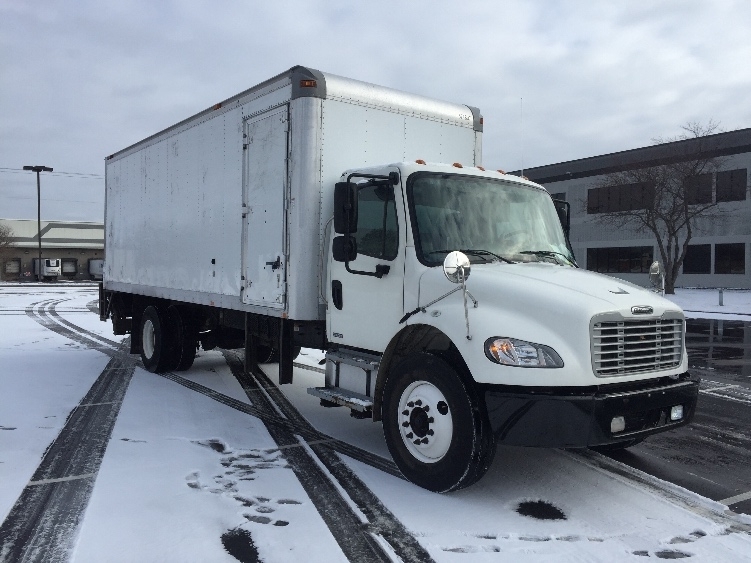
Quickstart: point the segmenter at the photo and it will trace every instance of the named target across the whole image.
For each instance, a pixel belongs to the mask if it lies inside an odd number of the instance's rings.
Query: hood
[[[466,283],[467,288],[481,304],[494,304],[508,311],[514,310],[528,314],[532,311],[542,311],[571,318],[586,317],[587,323],[594,315],[609,312],[617,312],[626,317],[659,317],[667,311],[682,311],[676,304],[655,293],[623,280],[581,269],[540,262],[511,264],[499,263],[473,265]],[[420,303],[426,303],[448,291],[452,287],[439,268],[433,268],[422,275],[420,286]],[[632,311],[632,307],[651,307],[653,312],[636,314]]]

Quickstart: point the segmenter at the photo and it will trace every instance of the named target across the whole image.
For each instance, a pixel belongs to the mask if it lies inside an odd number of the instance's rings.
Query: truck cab
[[[478,479],[490,465],[497,444],[555,447],[627,447],[651,434],[687,423],[692,418],[698,394],[698,381],[687,373],[684,315],[679,307],[651,290],[579,268],[567,240],[565,218],[543,187],[516,176],[479,168],[416,162],[346,172],[336,186],[325,281],[327,338],[326,387],[308,390],[325,403],[349,406],[357,416],[382,420],[388,447],[405,476],[431,490],[443,491],[463,487]]]

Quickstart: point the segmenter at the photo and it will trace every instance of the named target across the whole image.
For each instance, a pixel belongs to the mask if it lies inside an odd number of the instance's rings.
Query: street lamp
[[[52,172],[54,168],[38,165],[34,166],[23,166],[23,170],[26,170],[36,172],[37,180],[38,211],[38,272],[37,281],[42,281],[42,256],[41,233],[41,213],[40,180],[40,172]]]

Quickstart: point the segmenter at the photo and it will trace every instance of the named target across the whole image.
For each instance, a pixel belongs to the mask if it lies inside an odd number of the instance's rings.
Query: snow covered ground
[[[54,560],[84,562],[129,561],[236,561],[221,540],[231,531],[246,530],[261,561],[347,561],[333,528],[319,512],[289,461],[293,450],[312,448],[302,440],[281,450],[260,418],[230,407],[231,399],[253,406],[220,351],[201,352],[193,368],[183,374],[187,380],[220,393],[224,401],[135,367],[100,466],[90,474],[64,477],[93,480],[93,486],[70,543],[53,550]],[[751,561],[751,519],[726,512],[726,507],[593,453],[500,447],[490,472],[475,486],[454,494],[433,494],[362,462],[343,456],[342,460],[437,562],[532,561],[634,561],[640,557],[667,558],[691,557],[697,561]],[[96,287],[0,285],[0,521],[5,520],[25,487],[41,485],[34,477],[39,462],[110,360],[109,356],[42,326],[39,319],[61,326],[65,322],[117,342],[109,323],[101,323],[86,305],[97,298]],[[311,370],[295,369],[295,384],[282,387],[282,392],[317,430],[388,459],[380,424],[350,418],[346,409],[322,409],[305,388],[322,385],[323,375]],[[725,292],[725,306],[713,314],[733,314],[751,321],[751,292]],[[709,310],[718,293],[679,289],[674,299],[688,310]],[[388,553],[389,545],[352,498],[344,498]],[[54,308],[61,318],[26,312],[30,304],[61,300]],[[305,350],[298,361],[316,368],[320,353]],[[9,547],[0,533],[0,562]],[[274,381],[277,368],[270,364],[263,368]]]
[[[723,290],[722,297],[723,305],[719,305],[720,293],[718,289],[699,289],[677,288],[675,295],[667,295],[666,297],[676,303],[684,309],[687,318],[697,318],[751,321],[751,290]]]

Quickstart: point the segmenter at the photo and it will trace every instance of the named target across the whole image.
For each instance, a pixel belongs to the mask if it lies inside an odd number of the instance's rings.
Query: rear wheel
[[[413,483],[435,492],[447,492],[469,486],[481,478],[490,466],[495,452],[495,444],[484,405],[474,391],[445,360],[426,353],[410,355],[389,373],[384,390],[383,424],[386,441],[393,458],[402,473]]]
[[[188,311],[182,310],[172,304],[167,310],[170,322],[170,326],[175,338],[174,356],[171,359],[171,365],[168,370],[184,371],[188,369],[193,365],[197,349],[197,330],[195,321]]]
[[[171,364],[174,360],[174,338],[168,327],[169,322],[154,306],[147,306],[144,311],[141,320],[140,330],[141,342],[141,356],[143,363],[147,370],[153,373],[162,373],[171,369]]]

